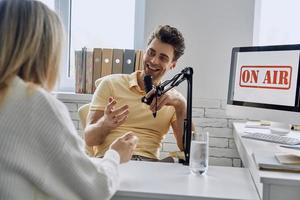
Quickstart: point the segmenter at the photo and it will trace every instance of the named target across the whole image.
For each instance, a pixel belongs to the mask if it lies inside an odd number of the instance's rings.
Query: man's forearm
[[[104,141],[108,134],[110,133],[111,129],[108,129],[110,128],[104,126],[103,123],[99,123],[101,124],[88,124],[84,131],[85,141],[88,146],[101,145]]]
[[[184,122],[185,117],[186,119],[186,103],[183,99],[183,101],[175,107],[176,116],[176,120],[177,119],[175,123],[177,124],[178,129],[176,138],[177,140],[177,145],[181,151],[184,147],[183,142]]]
[[[176,122],[178,129],[177,128],[178,132],[176,137],[177,139],[177,145],[182,151],[184,148],[183,140],[184,126],[184,120],[186,119],[187,111],[187,106],[186,101],[183,101],[181,105],[182,106],[179,106],[175,107],[176,113],[176,118],[177,118]],[[195,127],[192,121],[191,126],[191,130],[192,132],[195,131]]]

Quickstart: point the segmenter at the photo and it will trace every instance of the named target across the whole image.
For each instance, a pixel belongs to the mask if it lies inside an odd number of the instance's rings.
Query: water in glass
[[[208,133],[203,133],[199,136],[194,136],[193,140],[192,138],[190,153],[190,162],[189,164],[190,170],[192,173],[193,174],[203,174],[207,171],[208,167],[208,147],[209,149],[208,142]]]

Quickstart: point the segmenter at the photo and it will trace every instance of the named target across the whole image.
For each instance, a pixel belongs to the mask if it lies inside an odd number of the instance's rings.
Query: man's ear
[[[171,69],[175,68],[177,63],[177,61],[172,61],[170,68]]]

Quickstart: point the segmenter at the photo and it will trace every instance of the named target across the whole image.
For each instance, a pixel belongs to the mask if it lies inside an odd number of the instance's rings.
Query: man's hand
[[[129,110],[128,105],[125,105],[118,108],[114,108],[117,102],[113,97],[109,97],[109,102],[106,107],[104,111],[90,111],[88,115],[88,119],[87,126],[85,129],[85,138],[86,144],[89,146],[100,145],[105,141],[105,139],[112,129],[113,129],[121,125],[128,118]]]
[[[138,141],[138,137],[137,137],[131,132],[129,132],[127,133],[121,137],[117,138],[110,146],[110,149],[113,149],[119,153],[120,157],[120,163],[124,163],[129,161],[131,159],[133,152],[137,145]]]
[[[164,105],[171,106],[172,106],[176,109],[175,110],[181,109],[186,107],[186,101],[182,94],[175,90],[176,89],[172,89],[170,90],[161,96],[156,98],[154,97],[152,102],[150,105],[150,110],[153,112],[160,110]],[[153,94],[153,90],[152,90],[146,95],[151,95],[152,92]],[[157,104],[156,102],[157,99]]]
[[[109,102],[104,111],[103,119],[99,119],[102,121],[104,127],[108,128],[109,129],[113,129],[119,126],[123,123],[124,123],[128,116],[129,112],[128,105],[124,105],[118,108],[115,108],[116,103],[117,103],[115,99],[111,97],[109,98]]]

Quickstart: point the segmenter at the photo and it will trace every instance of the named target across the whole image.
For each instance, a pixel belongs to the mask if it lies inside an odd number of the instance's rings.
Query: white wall
[[[186,43],[186,48],[185,55],[179,61],[176,70],[170,75],[165,78],[169,78],[186,66],[191,66],[194,70],[193,106],[197,106],[200,98],[217,99],[226,99],[230,64],[231,49],[235,46],[247,46],[252,45],[254,12],[254,0],[168,0],[145,0],[145,14],[144,35],[146,39],[155,27],[160,24],[169,24],[175,26],[182,32],[185,37]],[[185,84],[178,89],[185,94]],[[145,40],[144,46],[147,44]]]

